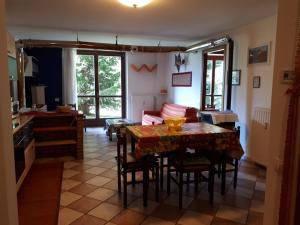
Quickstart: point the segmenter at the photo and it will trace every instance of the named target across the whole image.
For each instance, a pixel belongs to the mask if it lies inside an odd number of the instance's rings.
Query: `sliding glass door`
[[[85,113],[87,126],[103,126],[106,118],[122,118],[126,117],[125,92],[125,56],[123,53],[92,51],[80,50],[77,53],[76,74],[77,82],[78,109]]]

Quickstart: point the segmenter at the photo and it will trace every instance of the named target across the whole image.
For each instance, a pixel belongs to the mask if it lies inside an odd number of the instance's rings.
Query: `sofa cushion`
[[[155,124],[153,125],[161,124],[163,123],[163,119],[160,117],[155,116],[151,115],[145,114],[142,119],[142,125],[151,125]]]
[[[165,119],[169,117],[185,117],[186,115],[187,109],[188,107],[183,106],[175,104],[164,104],[162,108],[161,115],[162,118]]]

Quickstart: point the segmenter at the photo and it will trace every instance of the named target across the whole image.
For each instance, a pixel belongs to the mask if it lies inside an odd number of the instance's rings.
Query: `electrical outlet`
[[[55,98],[54,100],[55,102],[59,102],[60,99],[59,98]]]

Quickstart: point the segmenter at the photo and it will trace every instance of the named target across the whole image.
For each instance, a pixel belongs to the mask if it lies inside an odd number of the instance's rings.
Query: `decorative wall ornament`
[[[152,66],[144,64],[139,67],[137,65],[133,64],[131,64],[131,68],[136,72],[139,72],[144,69],[145,70],[149,72],[152,72],[157,69],[157,64],[155,64]]]
[[[177,56],[175,53],[175,65],[177,69],[178,72],[180,72],[180,68],[182,64],[183,66],[185,63],[185,58],[182,58],[179,52]]]

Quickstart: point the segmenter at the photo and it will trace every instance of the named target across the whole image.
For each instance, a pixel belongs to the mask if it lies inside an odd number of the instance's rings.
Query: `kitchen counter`
[[[32,115],[20,115],[18,116],[13,118],[12,120],[13,134],[17,133],[18,131],[34,118],[34,116]]]

